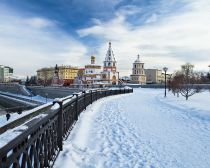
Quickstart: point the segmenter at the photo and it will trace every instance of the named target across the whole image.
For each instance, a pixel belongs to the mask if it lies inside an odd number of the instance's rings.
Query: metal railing
[[[47,113],[47,116],[35,122],[29,126],[27,130],[26,130],[14,139],[0,149],[0,168],[20,168],[33,167],[35,168],[52,167],[59,153],[59,152],[63,150],[63,142],[68,136],[79,116],[82,111],[89,105],[93,102],[101,98],[109,96],[114,95],[129,93],[133,92],[133,89],[117,89],[113,90],[96,90],[85,92],[78,94],[54,101],[54,104],[58,103],[60,108],[54,109],[51,108]]]

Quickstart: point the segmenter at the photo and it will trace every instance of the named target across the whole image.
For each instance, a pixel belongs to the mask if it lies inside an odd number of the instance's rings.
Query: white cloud
[[[1,64],[10,66],[14,68],[15,75],[22,75],[20,76],[36,74],[36,70],[43,67],[48,66],[55,66],[55,64],[59,64],[78,65],[79,61],[81,64],[84,60],[83,59],[87,51],[86,47],[81,43],[69,35],[61,31],[56,27],[56,23],[44,18],[38,17],[26,18],[13,11],[7,12],[11,10],[3,8],[0,12],[0,59]]]
[[[127,6],[122,6],[116,13],[116,15],[122,15],[127,16],[136,14],[141,13],[142,10],[140,10],[142,9],[134,5],[125,5]]]
[[[37,28],[42,28],[54,26],[54,23],[53,22],[43,18],[37,17],[32,17],[34,18],[25,19],[24,22],[30,26]]]
[[[186,0],[187,5],[184,11],[177,12],[173,14],[167,14],[158,21],[155,15],[153,16],[151,24],[151,18],[146,21],[150,23],[140,26],[134,26],[126,21],[126,15],[117,13],[115,18],[107,22],[98,21],[94,26],[84,29],[78,30],[78,34],[82,37],[91,36],[99,37],[103,39],[104,43],[98,50],[100,54],[100,59],[103,59],[107,46],[107,41],[113,41],[113,46],[118,62],[118,67],[124,74],[128,75],[131,71],[132,63],[139,52],[147,67],[151,68],[154,67],[162,68],[164,66],[168,66],[171,71],[180,67],[180,65],[186,62],[192,62],[197,69],[208,70],[207,64],[210,64],[210,22],[210,2],[205,0],[195,1],[197,0]]]

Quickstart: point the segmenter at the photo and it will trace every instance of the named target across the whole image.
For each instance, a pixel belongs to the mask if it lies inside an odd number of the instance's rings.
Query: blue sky
[[[207,70],[210,63],[210,3],[206,0],[137,0],[37,0],[0,0],[0,56],[1,64],[10,65],[15,69],[15,73],[22,76],[35,74],[37,69],[46,66],[53,66],[57,63],[82,67],[89,62],[89,58],[92,53],[96,55],[98,64],[101,64],[105,56],[109,41],[112,42],[113,48],[118,64],[118,69],[122,75],[128,75],[131,73],[132,63],[136,58],[137,53],[141,55],[141,59],[145,64],[145,68],[161,68],[167,65],[171,72],[175,70],[179,69],[180,65],[186,62],[194,63],[197,70]]]

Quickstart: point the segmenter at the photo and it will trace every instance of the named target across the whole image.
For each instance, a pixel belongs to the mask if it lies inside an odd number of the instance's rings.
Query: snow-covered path
[[[68,139],[64,144],[64,151],[60,153],[58,160],[56,162],[55,167],[89,167],[103,167],[112,168],[120,167],[125,168],[129,167],[131,168],[138,167],[183,168],[207,168],[210,164],[210,110],[208,110],[209,103],[205,100],[210,100],[210,93],[204,93],[194,96],[187,102],[181,98],[177,99],[170,94],[166,99],[162,98],[163,90],[147,89],[136,89],[133,94],[121,95],[105,98],[98,101],[91,106],[83,113]]]

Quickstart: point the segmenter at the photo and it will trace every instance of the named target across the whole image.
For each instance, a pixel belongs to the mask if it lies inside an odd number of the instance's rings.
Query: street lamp
[[[165,73],[165,93],[164,97],[166,97],[166,73],[168,69],[169,68],[165,67],[163,69]]]

